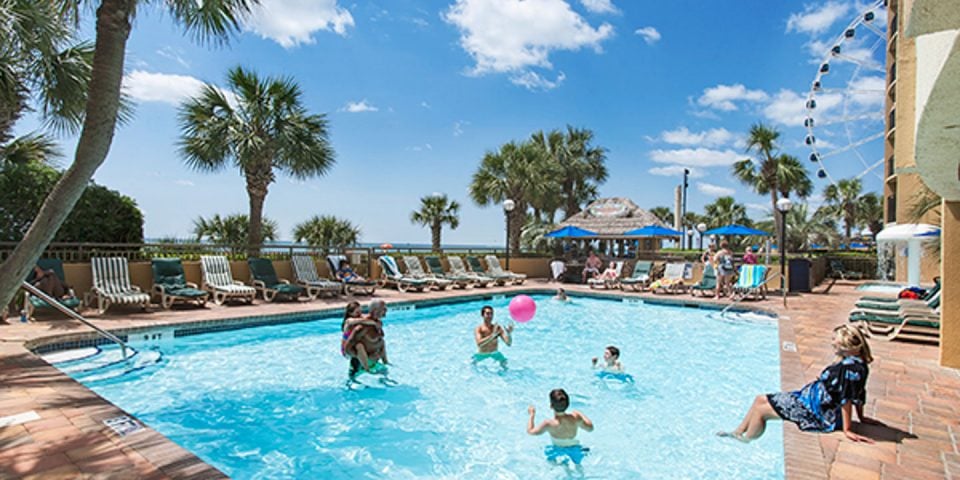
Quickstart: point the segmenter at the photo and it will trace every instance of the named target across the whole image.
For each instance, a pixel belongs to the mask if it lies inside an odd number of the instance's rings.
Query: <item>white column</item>
[[[920,239],[916,238],[908,240],[907,257],[907,284],[913,286],[919,286],[920,282],[921,262],[921,258],[922,248]]]

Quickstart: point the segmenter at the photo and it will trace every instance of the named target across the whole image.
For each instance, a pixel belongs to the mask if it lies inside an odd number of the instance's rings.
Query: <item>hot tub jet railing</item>
[[[123,359],[127,361],[128,355],[127,350],[134,352],[135,350],[115,335],[98,327],[77,312],[63,305],[55,299],[36,287],[26,282],[22,282],[22,287],[33,295],[41,299],[54,308],[68,316],[94,329],[98,334],[120,346]]]

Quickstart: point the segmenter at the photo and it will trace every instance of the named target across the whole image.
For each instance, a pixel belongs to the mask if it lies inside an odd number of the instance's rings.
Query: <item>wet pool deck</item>
[[[0,428],[0,478],[52,479],[101,478],[117,479],[224,478],[223,474],[150,428],[121,437],[102,423],[126,413],[28,352],[23,343],[46,337],[67,335],[90,330],[77,322],[47,315],[36,322],[0,324],[0,419],[32,411],[40,418]],[[872,340],[875,362],[871,367],[866,414],[885,423],[881,426],[863,426],[859,431],[877,440],[875,446],[850,442],[839,433],[821,435],[801,433],[793,425],[784,425],[787,479],[960,479],[960,371],[937,366],[937,346]],[[830,339],[832,327],[845,322],[847,313],[862,292],[856,292],[854,283],[839,282],[828,295],[810,294],[789,297],[786,309],[778,297],[757,302],[747,301],[742,304],[780,315],[780,341],[794,344],[797,350],[781,349],[781,388],[794,390],[816,377],[822,368],[833,361]],[[90,320],[102,328],[114,329],[342,308],[347,299],[306,302],[228,306],[166,311],[155,308],[146,313],[120,309]],[[376,296],[390,302],[495,294],[526,289],[553,288],[557,285],[533,280],[519,287],[400,294],[394,290],[378,290]],[[648,298],[691,301],[690,295],[656,295],[617,291],[613,293]],[[586,286],[562,285],[570,292],[589,291]],[[356,297],[360,302],[369,302],[369,297]]]

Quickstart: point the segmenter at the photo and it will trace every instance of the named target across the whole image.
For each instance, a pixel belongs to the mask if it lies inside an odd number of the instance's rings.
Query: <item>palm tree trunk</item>
[[[432,252],[440,252],[441,240],[441,234],[442,226],[438,223],[436,223],[431,226],[432,248]]]
[[[266,188],[260,188],[256,185],[251,185],[252,182],[248,180],[249,212],[249,225],[246,245],[248,258],[259,257],[262,243],[262,223],[263,207],[265,200],[266,192]]]
[[[508,214],[509,229],[510,231],[509,239],[510,251],[514,254],[518,254],[520,251],[520,245],[522,229],[525,223],[526,207],[518,204],[516,208]]]
[[[104,161],[109,151],[116,125],[126,45],[131,29],[130,17],[134,8],[135,0],[103,0],[97,11],[95,52],[88,92],[86,114],[78,143],[74,162],[57,183],[46,199],[26,234],[0,268],[0,307],[9,304],[20,284],[70,213],[97,169]]]

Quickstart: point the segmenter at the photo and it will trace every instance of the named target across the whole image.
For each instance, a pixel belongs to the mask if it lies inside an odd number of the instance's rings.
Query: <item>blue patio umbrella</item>
[[[726,226],[720,227],[705,231],[703,235],[737,236],[753,236],[758,235],[767,236],[772,235],[765,231],[759,230],[736,224],[732,224]]]
[[[682,237],[684,233],[657,225],[648,225],[641,228],[629,231],[622,234],[625,236],[642,236],[659,237],[663,236]]]
[[[573,238],[596,237],[597,233],[574,226],[567,226],[544,235],[545,237],[556,238]]]
[[[917,237],[937,237],[941,236],[941,231],[942,230],[938,229],[936,230],[932,230],[922,233],[915,235]]]

